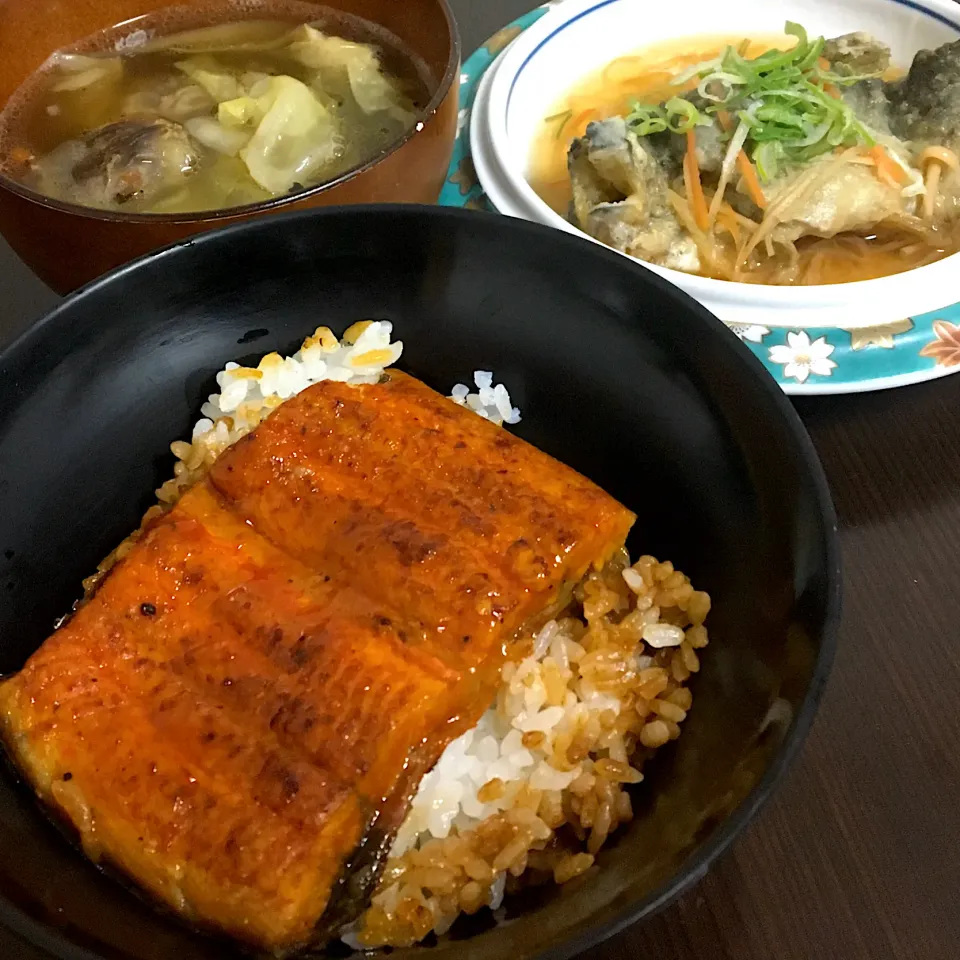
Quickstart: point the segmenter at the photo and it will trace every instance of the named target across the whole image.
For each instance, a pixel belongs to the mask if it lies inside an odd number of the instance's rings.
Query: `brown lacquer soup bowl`
[[[150,214],[100,210],[49,199],[0,172],[0,230],[17,254],[53,289],[64,294],[134,257],[202,231],[268,213],[319,206],[391,202],[434,203],[443,184],[456,132],[459,82],[460,42],[455,20],[445,0],[324,0],[316,6],[357,17],[390,32],[420,59],[425,69],[426,101],[412,130],[368,161],[323,184],[244,206],[190,213]],[[197,7],[200,24],[205,0],[0,0],[0,104],[5,104],[52,53],[105,30],[171,7]],[[234,19],[264,19],[270,16],[270,4],[238,4]]]

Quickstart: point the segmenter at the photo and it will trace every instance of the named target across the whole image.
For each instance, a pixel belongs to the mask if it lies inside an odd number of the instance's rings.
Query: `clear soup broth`
[[[320,5],[292,0],[233,3],[216,1],[195,7],[172,7],[103,32],[57,52],[15,94],[0,115],[0,168],[6,175],[53,199],[122,212],[175,214],[226,208],[258,202],[330,181],[384,153],[413,127],[429,99],[428,68],[394,36],[377,25]]]

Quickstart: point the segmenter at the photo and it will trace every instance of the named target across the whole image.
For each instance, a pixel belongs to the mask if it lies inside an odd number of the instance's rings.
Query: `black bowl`
[[[358,318],[389,318],[406,345],[400,366],[444,392],[478,368],[495,370],[524,414],[517,433],[595,480],[640,515],[630,547],[671,559],[714,597],[710,645],[694,682],[695,706],[681,739],[658,755],[637,795],[637,819],[599,858],[600,868],[566,886],[508,906],[505,916],[476,919],[467,938],[393,954],[490,960],[569,956],[660,907],[697,880],[753,815],[785,770],[810,725],[832,658],[840,592],[835,521],[824,477],[809,440],[780,390],[733,334],[678,289],[630,261],[589,242],[512,219],[432,208],[376,207],[276,217],[212,233],[131,264],[76,293],[0,356],[0,672],[16,671],[76,598],[80,581],[135,524],[172,466],[169,441],[186,435],[224,362],[292,349],[321,322],[339,331]],[[233,949],[183,928],[92,867],[39,813],[28,791],[8,774],[0,782],[0,921],[37,948],[28,955],[121,960],[225,960]]]

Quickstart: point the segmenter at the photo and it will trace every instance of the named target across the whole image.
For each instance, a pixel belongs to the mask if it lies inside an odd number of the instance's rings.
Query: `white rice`
[[[452,389],[450,398],[459,404],[467,407],[487,419],[499,424],[503,423],[514,425],[520,421],[520,410],[512,407],[509,393],[503,384],[493,384],[493,376],[492,372],[479,370],[474,372],[474,382],[478,391],[472,393],[468,386],[458,383]]]
[[[170,446],[179,461],[175,466],[175,477],[157,491],[160,501],[168,505],[174,503],[184,491],[204,473],[224,450],[253,430],[274,409],[287,399],[318,382],[335,381],[361,385],[376,383],[386,369],[398,361],[403,351],[402,341],[391,341],[392,325],[389,321],[361,321],[351,326],[339,341],[328,327],[319,327],[292,356],[284,357],[274,351],[264,356],[256,367],[244,367],[231,361],[215,376],[221,392],[211,394],[201,408],[202,417],[194,426],[190,442],[178,441]],[[466,385],[457,384],[449,398],[497,424],[519,422],[521,412],[512,406],[507,388],[502,384],[494,384],[491,372],[476,371],[477,392],[472,394]]]
[[[576,730],[591,715],[620,710],[619,699],[594,691],[586,680],[580,680],[575,691],[568,692],[564,706],[545,706],[547,695],[542,672],[553,665],[565,672],[586,652],[552,620],[536,636],[534,654],[518,663],[505,665],[499,702],[484,714],[476,727],[449,744],[433,770],[423,779],[390,853],[393,858],[431,838],[445,839],[452,831],[463,833],[500,811],[510,809],[519,790],[525,783],[535,790],[563,791],[585,771],[582,763],[567,771],[559,771],[549,763],[557,735]],[[500,799],[485,804],[478,799],[478,791],[492,780],[499,780],[506,786]],[[542,731],[546,736],[537,747],[523,747],[523,733]],[[626,751],[612,744],[611,758],[627,761]]]
[[[376,383],[385,370],[399,360],[403,349],[402,341],[391,341],[392,325],[388,320],[356,323],[346,331],[343,341],[338,341],[328,327],[319,327],[292,357],[282,357],[274,352],[263,357],[256,368],[245,368],[231,361],[216,377],[221,393],[210,395],[200,411],[204,416],[193,428],[194,441],[211,431],[226,415],[233,419],[236,429],[251,428],[259,423],[264,413],[310,386],[321,381],[335,381],[362,384]],[[474,375],[477,392],[471,393],[466,385],[456,384],[449,398],[496,423],[516,424],[520,419],[520,410],[512,407],[509,392],[503,384],[494,384],[492,372],[476,371]]]

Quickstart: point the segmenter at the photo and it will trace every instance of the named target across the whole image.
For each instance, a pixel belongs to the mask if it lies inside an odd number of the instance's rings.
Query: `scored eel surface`
[[[504,654],[512,639],[549,618],[574,583],[622,545],[635,516],[590,482],[537,449],[397,371],[375,386],[319,383],[281,405],[258,429],[223,454],[208,475],[148,529],[89,599],[0,689],[0,720],[7,748],[40,797],[76,828],[88,856],[110,863],[194,924],[218,929],[257,947],[283,952],[323,939],[360,912],[416,786],[450,741],[475,724],[495,695]]]

